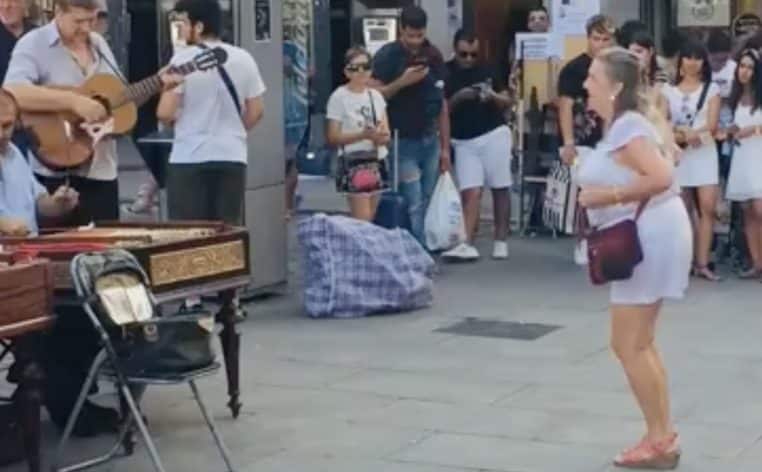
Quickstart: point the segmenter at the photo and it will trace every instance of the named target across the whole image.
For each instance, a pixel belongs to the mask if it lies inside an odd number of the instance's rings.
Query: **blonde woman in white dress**
[[[721,103],[718,87],[711,82],[712,73],[707,52],[703,44],[690,40],[682,46],[678,59],[678,72],[675,85],[664,86],[663,91],[669,105],[669,118],[673,125],[677,144],[684,148],[676,168],[677,180],[682,189],[685,202],[694,221],[694,232],[695,248],[693,272],[696,276],[712,281],[721,280],[709,267],[719,189],[719,157],[714,135],[717,130]]]
[[[758,50],[746,50],[741,55],[736,73],[730,100],[730,105],[734,115],[733,128],[724,132],[733,136],[735,144],[727,185],[726,199],[736,202],[740,202],[743,210],[744,232],[752,266],[739,274],[742,279],[762,279],[762,93],[762,57]]]
[[[585,86],[589,96],[589,106],[607,122],[604,137],[593,152],[579,165],[580,203],[587,213],[591,226],[604,228],[634,217],[641,202],[648,200],[636,224],[644,257],[630,279],[611,283],[610,295],[611,329],[611,346],[621,363],[645,419],[646,433],[636,445],[621,452],[614,460],[615,466],[644,469],[669,469],[677,466],[681,454],[678,435],[672,422],[665,367],[655,344],[656,323],[664,300],[682,298],[688,286],[692,251],[692,239],[690,221],[676,181],[674,163],[662,150],[669,134],[669,125],[664,119],[660,130],[647,118],[653,105],[643,100],[640,68],[635,55],[621,48],[614,48],[602,52],[592,63]]]

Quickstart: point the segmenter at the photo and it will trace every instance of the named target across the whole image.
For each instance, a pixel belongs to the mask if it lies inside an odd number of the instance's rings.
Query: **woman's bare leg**
[[[645,419],[647,428],[647,438],[652,441],[661,441],[673,434],[671,419],[666,372],[660,356],[654,344],[655,336],[655,326],[661,306],[661,302],[651,305],[633,306],[615,305],[611,307],[611,346],[620,361]]]

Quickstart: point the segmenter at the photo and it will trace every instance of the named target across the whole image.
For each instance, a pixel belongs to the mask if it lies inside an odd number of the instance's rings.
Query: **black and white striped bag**
[[[576,231],[576,219],[578,188],[572,177],[572,169],[559,161],[555,163],[548,176],[543,211],[543,223],[546,227],[554,230],[562,234],[573,235]]]

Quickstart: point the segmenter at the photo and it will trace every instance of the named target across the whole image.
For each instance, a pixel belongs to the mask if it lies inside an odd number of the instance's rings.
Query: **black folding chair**
[[[100,337],[102,348],[93,362],[65,428],[53,461],[52,471],[70,472],[96,466],[111,461],[123,448],[125,455],[131,455],[134,448],[132,437],[133,426],[137,425],[156,471],[165,471],[155,445],[140,412],[139,405],[147,386],[188,384],[228,471],[233,472],[229,454],[203,401],[196,383],[197,379],[217,373],[221,365],[215,361],[211,343],[214,320],[212,314],[199,312],[180,316],[159,316],[155,299],[149,289],[149,279],[133,255],[123,250],[114,250],[101,253],[80,254],[72,261],[70,269],[73,281],[85,311]],[[59,466],[69,439],[92,385],[100,378],[115,383],[119,394],[123,421],[114,446],[104,455],[64,467]]]

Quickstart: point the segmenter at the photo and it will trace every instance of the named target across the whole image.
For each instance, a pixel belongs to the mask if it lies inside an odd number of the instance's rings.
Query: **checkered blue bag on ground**
[[[304,255],[304,301],[307,314],[315,318],[329,317],[342,318],[360,317],[372,314],[393,313],[413,310],[430,306],[433,300],[433,276],[435,269],[434,261],[415,239],[404,229],[385,229],[373,224],[342,216],[330,216],[319,214],[300,221],[298,227],[298,235]]]

